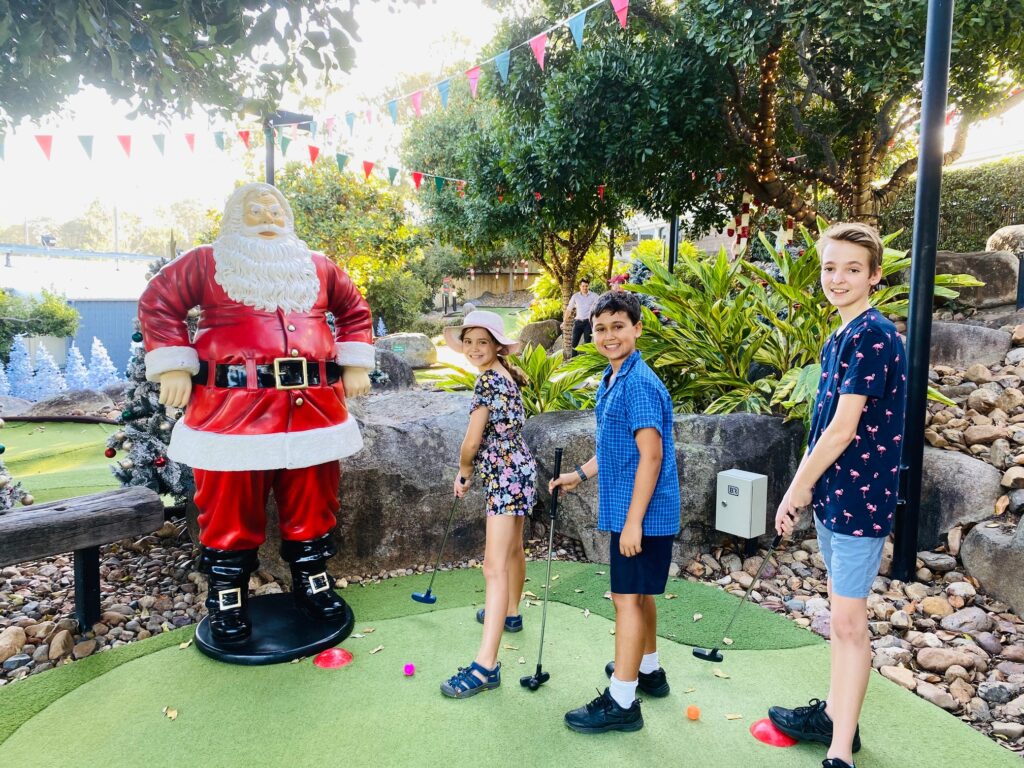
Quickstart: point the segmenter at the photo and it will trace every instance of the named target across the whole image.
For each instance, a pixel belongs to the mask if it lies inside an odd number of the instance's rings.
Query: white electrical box
[[[738,469],[733,469],[717,473],[717,487],[715,526],[717,530],[747,539],[751,539],[764,535],[766,527],[767,476]]]

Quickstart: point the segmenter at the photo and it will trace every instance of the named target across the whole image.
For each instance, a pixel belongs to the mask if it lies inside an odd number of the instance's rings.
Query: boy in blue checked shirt
[[[599,476],[598,530],[610,531],[610,574],[612,598],[616,609],[615,638],[615,660],[604,669],[610,678],[609,687],[593,701],[564,715],[567,726],[580,733],[599,733],[613,730],[634,731],[644,727],[640,706],[635,695],[638,687],[649,696],[662,697],[669,693],[669,684],[659,663],[656,643],[657,619],[654,596],[665,591],[674,539],[680,528],[680,499],[673,438],[673,410],[668,391],[636,351],[636,340],[643,331],[639,301],[630,293],[617,292],[601,295],[591,316],[595,346],[609,361],[597,394],[597,422],[596,455],[584,464],[550,481],[549,489],[559,486],[568,491],[595,475]]]
[[[809,705],[792,709],[772,706],[768,716],[779,729],[797,740],[818,741],[829,745],[823,768],[854,768],[852,754],[860,749],[858,722],[871,668],[866,599],[879,569],[885,540],[891,529],[896,504],[904,424],[907,353],[894,325],[870,305],[870,290],[880,282],[883,245],[876,231],[860,223],[835,224],[823,233],[820,241],[821,285],[829,301],[838,309],[842,324],[824,343],[821,355],[822,372],[812,414],[808,448],[776,515],[776,531],[789,536],[803,507],[812,507],[821,551],[828,571],[828,588],[831,601],[831,686],[826,700],[812,699]]]

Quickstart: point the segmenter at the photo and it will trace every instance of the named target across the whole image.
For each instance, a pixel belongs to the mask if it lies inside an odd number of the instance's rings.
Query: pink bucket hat
[[[609,280],[610,284],[623,284],[627,282],[628,276],[625,272],[614,276]]]
[[[469,328],[481,328],[487,330],[508,353],[515,354],[521,350],[521,342],[513,340],[505,335],[503,322],[500,316],[492,312],[480,310],[474,310],[466,315],[461,326],[449,326],[444,328],[443,332],[446,343],[449,347],[459,353],[463,353],[462,333]]]

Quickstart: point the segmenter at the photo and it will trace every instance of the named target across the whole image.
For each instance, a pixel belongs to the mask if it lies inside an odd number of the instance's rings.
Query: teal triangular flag
[[[315,140],[317,135],[318,125],[316,121],[311,121],[309,124],[309,130],[311,135],[311,139]]]
[[[495,65],[503,83],[508,83],[509,70],[510,52],[507,50],[502,53],[497,55],[494,60]]]
[[[225,150],[225,133],[222,131],[218,131],[214,133],[215,143],[219,150]]]
[[[585,24],[587,11],[585,9],[569,19],[567,24],[572,34],[578,49],[582,49],[583,45],[583,35]]]
[[[437,89],[440,95],[442,105],[443,109],[447,107],[451,80],[447,79],[437,84]]]
[[[395,167],[388,167],[387,170],[389,179],[389,183],[393,185],[396,177],[398,173],[399,169]]]
[[[282,155],[286,155],[288,146],[291,142],[291,139],[287,137],[281,132],[280,139],[280,144]]]
[[[336,153],[336,160],[338,167],[339,171],[344,171],[346,165],[348,160],[348,155],[340,153]]]
[[[438,177],[434,177],[435,187],[436,191],[439,193],[443,190],[445,181],[443,177],[436,176]]]
[[[165,151],[165,136],[162,134],[154,134],[153,137],[155,143],[161,155],[164,155]]]
[[[89,135],[80,135],[78,138],[84,150],[89,158],[92,159],[93,147],[93,136]]]
[[[345,119],[348,126],[350,130],[350,133],[354,132],[355,117],[355,113],[350,112],[345,115]]]
[[[397,100],[390,100],[387,105],[393,124],[397,124],[398,116],[398,111]]]

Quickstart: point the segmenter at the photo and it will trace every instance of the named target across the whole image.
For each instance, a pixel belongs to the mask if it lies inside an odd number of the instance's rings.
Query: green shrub
[[[80,319],[79,313],[67,304],[63,298],[47,291],[43,291],[41,300],[16,296],[0,289],[0,359],[7,360],[14,336],[19,334],[32,335],[48,335],[60,337],[74,336],[77,331]]]
[[[433,319],[421,316],[412,321],[405,330],[414,333],[421,333],[431,338],[441,335],[445,324],[441,319]]]
[[[398,267],[391,265],[379,265],[378,271],[369,279],[365,291],[365,296],[371,308],[375,321],[382,317],[386,326],[392,333],[408,330],[419,317],[430,290],[420,279]]]

